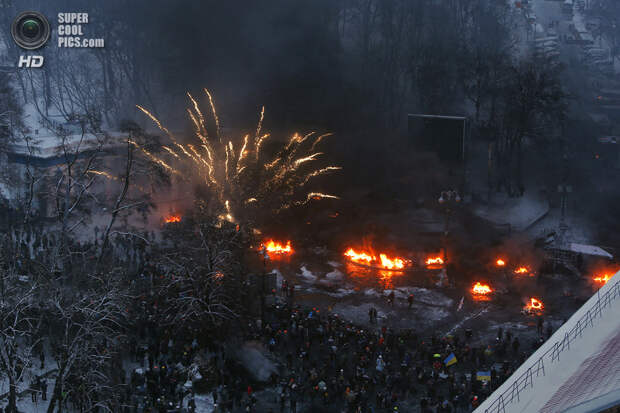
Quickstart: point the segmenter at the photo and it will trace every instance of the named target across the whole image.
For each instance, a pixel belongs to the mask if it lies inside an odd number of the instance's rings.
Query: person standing
[[[36,404],[37,402],[37,393],[39,389],[38,388],[37,383],[36,381],[32,381],[30,385],[31,398],[32,402]]]
[[[543,318],[542,316],[538,316],[537,321],[537,334],[540,336],[542,336],[543,332]]]
[[[407,301],[408,299],[408,308],[411,309],[413,304],[414,298],[413,292],[408,295]]]
[[[41,392],[42,400],[45,401],[47,400],[47,382],[45,378],[44,377],[41,381]]]

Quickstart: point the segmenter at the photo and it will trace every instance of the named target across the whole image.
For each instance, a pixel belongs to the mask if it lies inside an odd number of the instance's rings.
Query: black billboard
[[[465,158],[465,140],[467,124],[467,118],[456,116],[449,116],[410,114],[408,117],[408,130],[410,139],[414,146],[416,151],[434,152],[439,158],[439,159],[446,162],[457,163],[463,162]]]

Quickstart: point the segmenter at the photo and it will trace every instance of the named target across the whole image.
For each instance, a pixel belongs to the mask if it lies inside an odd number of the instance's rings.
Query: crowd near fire
[[[620,213],[620,0],[341,0],[304,1],[0,0],[0,19],[5,25],[0,57],[0,413],[545,413],[594,411],[593,402],[620,404]],[[60,47],[69,26],[82,35],[80,47]]]

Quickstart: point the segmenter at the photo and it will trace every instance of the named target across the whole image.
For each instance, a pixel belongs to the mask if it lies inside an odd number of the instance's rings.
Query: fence
[[[582,336],[583,332],[586,328],[594,326],[595,319],[602,316],[603,310],[609,306],[613,300],[620,296],[620,280],[615,280],[614,284],[601,296],[600,289],[596,301],[569,331],[565,332],[564,336],[556,342],[543,354],[523,373],[514,382],[510,387],[496,397],[484,413],[505,413],[506,405],[515,401],[519,402],[521,392],[533,387],[535,378],[545,375],[545,361],[550,362],[559,361],[560,355],[564,350],[570,349],[570,345],[573,341]]]

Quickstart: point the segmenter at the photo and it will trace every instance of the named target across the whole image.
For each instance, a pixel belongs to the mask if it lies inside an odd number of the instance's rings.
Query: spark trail
[[[181,143],[159,119],[142,106],[137,106],[168,138],[169,142],[163,145],[161,153],[154,153],[132,142],[149,160],[169,173],[188,180],[197,178],[208,188],[217,204],[220,218],[233,222],[241,216],[247,216],[250,209],[278,213],[286,209],[322,199],[338,199],[338,196],[304,189],[313,178],[340,170],[339,166],[313,167],[324,154],[314,149],[330,134],[317,135],[313,132],[303,135],[295,133],[280,148],[274,157],[262,150],[264,143],[270,138],[270,134],[262,132],[265,110],[262,106],[256,130],[235,140],[223,136],[214,100],[210,92],[204,89],[209,109],[204,112],[196,99],[188,92],[189,104],[186,110],[193,127],[194,143]],[[214,131],[215,136],[210,136],[208,131]],[[215,127],[209,128],[209,121]]]

